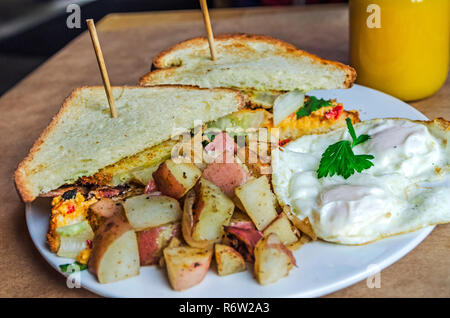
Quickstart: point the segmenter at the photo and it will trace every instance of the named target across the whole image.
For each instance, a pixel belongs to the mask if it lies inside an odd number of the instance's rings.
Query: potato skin
[[[246,270],[245,262],[243,256],[233,248],[230,246],[222,244],[215,244],[215,258],[217,266],[217,271],[219,276],[224,276],[244,271]]]
[[[276,233],[280,239],[283,243],[283,244],[287,246],[293,244],[299,240],[300,234],[293,224],[292,225],[287,215],[281,212],[276,219],[265,228],[263,233],[265,237],[271,233]]]
[[[179,247],[169,248],[164,249],[164,258],[170,283],[173,289],[177,291],[185,290],[198,284],[203,280],[207,273],[211,262],[213,252],[212,248],[204,249],[195,248],[184,246]]]
[[[313,240],[317,240],[317,236],[314,231],[308,217],[302,220],[298,218],[294,213],[293,215],[291,208],[287,205],[283,207],[283,212],[289,219],[295,227],[303,233],[305,234]]]
[[[228,225],[233,214],[234,210],[234,203],[221,191],[219,187],[215,185],[211,182],[205,179],[201,178],[194,189],[196,190],[197,200],[193,213],[194,215],[194,219],[192,231],[192,238],[198,241],[205,240],[213,242],[219,242],[221,239],[224,233],[223,227]]]
[[[296,261],[292,253],[281,241],[276,233],[271,233],[262,239],[256,244],[255,251],[255,256],[254,273],[259,284],[264,285],[271,284],[288,275],[292,267],[296,265]]]
[[[173,175],[168,167],[167,162],[162,163],[158,169],[153,173],[153,177],[157,186],[158,190],[159,190],[164,194],[177,199],[181,198],[185,194],[186,190],[182,184],[178,181],[174,175]]]
[[[130,224],[126,221],[124,217],[120,215],[114,215],[106,220],[98,229],[95,235],[93,242],[93,246],[90,258],[88,262],[88,267],[89,271],[97,276],[99,267],[103,256],[106,252],[108,248],[115,240],[128,231],[133,230]]]
[[[180,223],[169,224],[150,228],[143,231],[138,232],[138,244],[140,260],[140,264],[141,266],[158,264],[163,250],[169,243],[173,237],[180,238],[181,230]]]
[[[203,172],[202,177],[211,182],[217,186],[230,198],[234,196],[234,192],[235,188],[247,182],[250,177],[248,173],[244,170],[245,169],[236,162],[228,163],[215,162],[207,166],[207,167]]]
[[[197,197],[196,192],[192,188],[186,196],[184,203],[181,226],[183,237],[187,244],[192,247],[203,248],[209,247],[214,243],[206,240],[193,240],[192,234],[194,223],[193,207],[196,201]]]
[[[194,164],[182,163],[177,164],[169,159],[159,166],[159,168],[153,173],[153,177],[159,191],[168,196],[178,199],[182,198],[195,184],[201,175],[201,171]]]

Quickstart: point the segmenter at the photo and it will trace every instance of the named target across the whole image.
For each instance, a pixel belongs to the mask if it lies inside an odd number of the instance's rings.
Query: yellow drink
[[[438,91],[445,81],[449,71],[450,5],[450,0],[350,0],[350,59],[358,74],[357,83],[380,90],[406,101],[421,99],[431,95]]]

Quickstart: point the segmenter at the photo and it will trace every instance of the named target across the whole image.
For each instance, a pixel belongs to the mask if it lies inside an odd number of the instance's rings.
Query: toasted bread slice
[[[272,98],[276,97],[277,93],[297,89],[302,90],[347,88],[351,87],[356,77],[356,73],[354,69],[343,64],[323,59],[299,49],[283,41],[266,36],[239,34],[232,35],[220,35],[215,37],[215,44],[217,55],[216,61],[211,61],[207,39],[203,37],[196,38],[182,42],[156,56],[153,62],[154,70],[141,78],[140,85],[146,86],[160,84],[186,84],[209,88],[218,87],[237,88],[244,92],[252,102],[265,107],[270,107]]]
[[[33,200],[38,196],[66,184],[75,182],[80,177],[93,175],[101,169],[120,160],[170,139],[176,129],[193,129],[195,120],[211,121],[241,109],[244,105],[244,97],[237,91],[226,89],[203,89],[181,86],[131,87],[113,87],[113,94],[119,118],[112,118],[109,110],[104,88],[99,86],[78,88],[66,99],[60,110],[32,147],[29,154],[19,165],[15,173],[16,186],[24,201],[28,202]]]

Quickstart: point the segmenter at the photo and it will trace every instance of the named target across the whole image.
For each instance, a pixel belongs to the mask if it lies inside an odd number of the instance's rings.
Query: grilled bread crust
[[[154,58],[152,66],[153,71],[143,76],[140,81],[140,85],[171,84],[185,84],[196,85],[200,87],[224,87],[240,89],[250,89],[262,91],[284,91],[298,89],[307,91],[313,89],[351,88],[356,78],[356,71],[351,67],[338,62],[323,59],[299,49],[292,45],[280,40],[268,36],[260,35],[236,34],[225,34],[214,37],[217,54],[217,60],[213,62],[209,57],[208,42],[206,37],[198,37],[180,43],[160,53]],[[275,73],[279,73],[279,78],[273,78]],[[271,71],[271,62],[275,63]],[[295,72],[291,71],[294,66]]]
[[[227,89],[201,89],[197,87],[177,85],[162,85],[148,88],[137,86],[113,87],[113,93],[120,118],[111,118],[103,86],[76,88],[65,100],[61,108],[35,142],[25,159],[19,164],[14,177],[17,190],[25,202],[31,202],[39,195],[55,189],[65,184],[71,183],[84,176],[90,176],[106,166],[113,164],[123,158],[137,153],[171,138],[173,128],[191,129],[194,125],[194,120],[211,121],[245,107],[245,99],[238,91]]]

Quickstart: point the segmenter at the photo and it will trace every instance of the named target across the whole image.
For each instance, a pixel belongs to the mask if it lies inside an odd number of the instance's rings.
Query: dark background
[[[199,9],[199,0],[193,0],[64,0],[0,0],[0,96],[60,49],[76,36],[83,32],[86,28],[83,18],[89,17],[97,21],[106,15],[113,12],[128,12],[189,9]],[[346,0],[208,0],[208,8],[262,6],[297,5],[338,2],[346,2]],[[72,3],[76,3],[81,7],[82,17],[81,29],[62,28],[61,25],[66,25],[66,19],[70,13],[66,13],[66,6]]]

